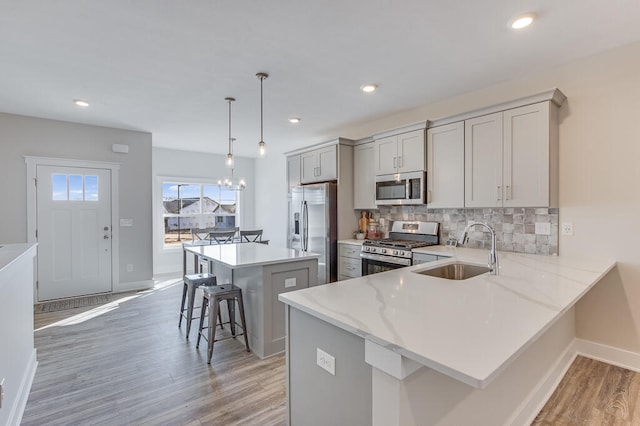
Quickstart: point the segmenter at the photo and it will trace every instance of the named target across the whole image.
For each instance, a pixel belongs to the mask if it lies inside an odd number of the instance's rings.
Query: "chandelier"
[[[233,145],[236,139],[231,137],[231,105],[236,99],[232,97],[228,97],[224,100],[228,102],[229,109],[228,120],[228,152],[225,163],[226,167],[230,169],[230,177],[226,177],[223,181],[222,179],[218,180],[218,185],[223,186],[231,190],[240,191],[246,189],[246,184],[245,180],[241,178],[236,182],[234,180],[234,168]]]

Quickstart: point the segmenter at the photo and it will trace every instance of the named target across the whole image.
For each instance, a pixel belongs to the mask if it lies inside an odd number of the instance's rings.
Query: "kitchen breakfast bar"
[[[316,286],[318,273],[318,261],[319,255],[286,248],[276,247],[259,243],[239,243],[235,244],[204,245],[183,244],[183,272],[187,274],[187,255],[194,255],[194,270],[198,269],[201,259],[208,262],[210,272],[216,276],[218,284],[232,283],[242,289],[250,348],[260,359],[285,351],[285,305],[278,300],[278,295],[286,292]]]
[[[500,275],[483,274],[457,281],[424,274],[428,270],[455,263],[487,265],[487,250],[434,246],[417,249],[447,259],[393,270],[281,295],[280,300],[287,304],[288,417],[291,425],[347,424],[352,425],[519,425],[530,424],[581,347],[576,336],[574,304],[615,266],[615,261],[604,259],[579,259],[500,252]]]

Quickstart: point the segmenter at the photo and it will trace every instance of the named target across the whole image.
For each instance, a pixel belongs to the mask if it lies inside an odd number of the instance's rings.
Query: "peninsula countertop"
[[[249,243],[224,244],[214,245],[185,245],[183,249],[209,261],[221,264],[232,269],[281,263],[320,258],[319,254],[304,252],[297,250],[256,243]]]
[[[500,274],[496,276],[486,274],[460,281],[455,281],[421,275],[413,272],[460,261],[486,266],[488,250],[436,246],[423,250],[428,253],[451,256],[450,258],[279,295],[282,302],[424,365],[474,387],[483,388],[569,309],[597,282],[616,265],[614,260],[593,260],[499,252]]]

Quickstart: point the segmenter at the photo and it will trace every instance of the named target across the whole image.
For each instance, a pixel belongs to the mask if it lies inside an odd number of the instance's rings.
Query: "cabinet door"
[[[403,172],[422,171],[426,169],[425,154],[425,133],[423,129],[401,134],[397,136],[397,168],[399,173]]]
[[[427,134],[427,205],[432,208],[464,208],[464,121],[428,129]]]
[[[502,120],[502,112],[465,120],[465,207],[502,207],[503,198],[502,177],[502,135],[503,131]]]
[[[300,155],[295,155],[293,156],[287,157],[287,176],[288,190],[296,186],[299,186],[301,182],[301,176]]]
[[[377,175],[392,174],[397,173],[397,136],[386,137],[375,141],[375,174]]]
[[[354,209],[376,209],[375,200],[375,171],[373,166],[375,159],[375,145],[373,141],[362,145],[355,146],[354,159]]]
[[[548,101],[503,112],[504,152],[504,207],[540,207],[549,205],[549,107]]]
[[[314,182],[318,180],[319,173],[317,155],[317,151],[310,151],[304,153],[300,155],[301,168],[301,183],[309,183]]]
[[[317,155],[318,167],[318,173],[317,180],[320,181],[334,180],[337,179],[337,147],[338,146],[334,145],[329,147],[320,149],[316,151]]]

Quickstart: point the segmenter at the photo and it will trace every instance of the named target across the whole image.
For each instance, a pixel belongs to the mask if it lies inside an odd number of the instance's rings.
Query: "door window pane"
[[[74,201],[81,201],[84,199],[83,186],[83,175],[69,175],[69,200]]]
[[[84,176],[84,196],[85,201],[98,201],[99,199],[98,192],[99,194],[98,187],[98,176],[89,176]]]
[[[65,201],[68,199],[67,192],[67,175],[63,174],[52,174],[52,200],[57,201]]]

